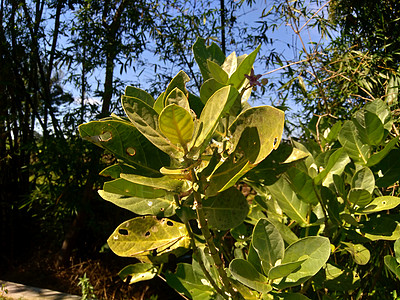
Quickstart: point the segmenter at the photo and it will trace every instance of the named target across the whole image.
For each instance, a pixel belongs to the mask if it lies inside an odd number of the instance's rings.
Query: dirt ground
[[[150,281],[141,282],[130,285],[122,281],[118,276],[118,272],[128,263],[122,259],[109,255],[94,259],[71,259],[67,267],[55,268],[55,255],[50,253],[35,253],[31,258],[27,257],[19,262],[10,267],[1,274],[1,279],[41,288],[45,288],[66,293],[78,295],[82,295],[81,286],[77,285],[85,273],[90,281],[97,299],[102,300],[123,300],[127,299],[142,300],[176,300],[183,299],[174,291],[160,278],[156,278]]]

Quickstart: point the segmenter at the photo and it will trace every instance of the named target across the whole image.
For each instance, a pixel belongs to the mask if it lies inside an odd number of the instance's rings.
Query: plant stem
[[[187,219],[185,218],[184,217],[183,221],[187,231],[189,235],[191,247],[193,251],[194,256],[196,257],[199,264],[204,274],[211,285],[219,294],[224,295],[224,293],[219,287],[209,273],[209,272],[205,266],[204,262],[199,252],[199,249],[197,248],[193,232]],[[178,195],[174,195],[175,201],[178,205],[179,203]]]
[[[219,251],[215,245],[209,228],[206,220],[204,211],[202,205],[202,201],[200,192],[194,189],[193,191],[194,197],[194,203],[196,210],[199,227],[205,239],[206,243],[208,247],[215,266],[218,272],[220,279],[222,282],[225,292],[221,295],[226,299],[230,298],[226,296],[230,295],[234,299],[238,299],[240,297],[237,292],[235,292],[230,282],[226,272],[221,258],[219,254]],[[194,180],[195,185],[199,184],[197,176],[192,169],[192,177]]]

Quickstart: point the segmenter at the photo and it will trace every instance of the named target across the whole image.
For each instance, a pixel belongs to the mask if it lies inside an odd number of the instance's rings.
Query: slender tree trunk
[[[226,46],[225,29],[225,0],[220,0],[220,8],[221,26],[221,48],[223,53],[226,54]]]

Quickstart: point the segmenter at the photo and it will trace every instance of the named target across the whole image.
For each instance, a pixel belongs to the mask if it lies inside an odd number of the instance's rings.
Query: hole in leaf
[[[382,201],[382,204],[385,205],[386,205],[386,201]]]
[[[173,223],[171,221],[167,221],[167,225],[169,226],[173,226]]]
[[[118,230],[119,234],[127,236],[128,234],[128,230],[124,229],[120,229]]]
[[[277,145],[278,139],[279,138],[275,137],[273,143],[273,147],[275,147]]]
[[[103,132],[103,133],[99,135],[99,141],[102,142],[106,142],[112,139],[112,133],[108,131],[107,132]]]
[[[151,233],[148,231],[145,233],[145,237],[149,237]]]
[[[133,156],[137,153],[136,152],[135,148],[131,147],[128,147],[126,150],[127,154],[131,156]]]
[[[165,209],[164,208],[160,208],[160,210],[162,213]]]

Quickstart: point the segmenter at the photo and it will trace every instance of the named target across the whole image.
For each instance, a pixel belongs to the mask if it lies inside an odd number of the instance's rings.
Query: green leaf
[[[186,95],[178,88],[174,88],[167,96],[165,99],[164,107],[166,107],[171,104],[175,104],[180,107],[183,108],[189,112],[190,111],[190,107],[188,99]]]
[[[308,209],[309,205],[302,201],[298,199],[295,193],[291,188],[289,184],[286,180],[281,177],[281,178],[274,183],[274,184],[267,187],[272,196],[278,203],[281,208],[285,214],[302,226],[308,223],[307,218]]]
[[[79,130],[81,137],[113,153],[116,157],[125,161],[136,169],[138,174],[147,175],[154,175],[159,174],[159,169],[164,165],[169,165],[169,159],[167,155],[159,150],[151,143],[129,122],[113,120],[103,120],[101,121],[93,121],[79,126]]]
[[[400,239],[397,239],[394,244],[394,247],[395,257],[398,263],[400,263]]]
[[[211,78],[209,79],[203,83],[200,89],[200,98],[202,102],[202,103],[206,104],[209,98],[217,91],[225,86],[225,85],[217,81],[213,78]]]
[[[241,192],[234,187],[233,187],[220,193],[216,196],[207,198],[203,200],[203,209],[207,220],[210,227],[214,229],[221,230],[227,230],[235,227],[241,224],[245,219],[249,210],[248,204],[246,199]]]
[[[400,236],[400,225],[396,221],[392,219],[390,215],[381,215],[370,215],[368,221],[361,222],[360,230],[367,239],[374,240],[397,240]]]
[[[212,61],[208,60],[207,63],[208,68],[212,77],[217,81],[225,85],[228,81],[228,74],[222,69],[220,65]]]
[[[193,141],[190,152],[192,156],[196,159],[204,150],[207,147],[218,124],[220,119],[225,111],[229,110],[235,100],[238,96],[238,91],[234,88],[230,86],[227,86],[220,89],[212,95],[205,105],[199,119],[199,123],[196,128]]]
[[[379,117],[379,118],[384,126],[385,130],[390,131],[393,123],[392,116],[391,112],[389,108],[385,103],[385,102],[379,99],[373,101],[366,104],[364,108],[365,110],[374,114]]]
[[[235,120],[229,128],[231,135],[232,152],[237,146],[243,135],[248,139],[247,145],[242,145],[242,148],[248,157],[255,157],[250,162],[254,164],[257,164],[266,158],[271,152],[273,150],[278,148],[282,136],[284,123],[284,112],[271,106],[260,106],[258,107],[250,108],[241,113]]]
[[[244,59],[237,68],[235,72],[230,76],[228,83],[234,86],[238,89],[240,88],[245,80],[245,75],[251,74],[250,73],[257,55],[261,47],[261,45],[259,45],[253,52],[244,58]]]
[[[156,100],[153,106],[154,111],[158,112],[157,113],[157,114],[161,113],[161,112],[165,106],[164,100],[165,96],[165,92],[162,92]]]
[[[131,219],[119,225],[107,241],[110,248],[117,255],[125,257],[133,257],[142,255],[150,251],[157,251],[158,254],[165,253],[181,247],[188,248],[189,241],[184,224],[166,219],[158,220],[156,217],[148,216]]]
[[[291,244],[298,240],[299,238],[293,232],[289,227],[280,221],[272,218],[268,218],[267,220],[277,228],[283,239],[287,244]]]
[[[252,244],[258,255],[261,261],[262,266],[265,274],[268,274],[269,270],[273,267],[278,260],[282,259],[284,252],[284,242],[282,237],[276,227],[269,222],[265,219],[260,219],[254,228],[252,238]]]
[[[355,262],[356,263],[360,265],[365,265],[369,262],[370,258],[370,254],[369,250],[362,245],[360,244],[354,244],[347,242],[340,242],[346,246],[344,249],[351,254]]]
[[[388,255],[384,257],[384,262],[387,268],[396,275],[399,280],[400,278],[400,265],[396,260],[395,258],[389,255]]]
[[[151,142],[158,148],[171,156],[175,158],[182,158],[184,154],[183,149],[177,146],[172,143],[164,136],[163,136],[159,130],[159,126],[158,122],[159,116],[157,112],[151,107],[146,104],[140,100],[133,98],[122,96],[122,103],[124,110],[131,121],[138,130]]]
[[[198,65],[204,80],[205,81],[211,77],[211,75],[207,65],[207,60],[213,61],[219,65],[222,65],[225,59],[225,56],[221,49],[213,42],[210,46],[206,46],[205,41],[203,38],[198,37],[192,48],[195,59]]]
[[[113,165],[112,165],[102,170],[99,174],[100,175],[107,177],[112,177],[110,178],[115,179],[120,178],[121,174],[121,173],[134,174],[137,172],[135,168],[129,165],[122,163],[118,163]],[[136,175],[139,176],[141,175]]]
[[[372,168],[373,172],[378,175],[376,178],[376,186],[386,188],[399,180],[400,168],[400,160],[398,159],[400,156],[400,149],[394,149],[389,152],[390,153]]]
[[[372,195],[367,190],[359,188],[352,188],[349,192],[348,197],[348,201],[355,205],[353,206],[363,207],[370,203],[372,199]]]
[[[159,126],[161,131],[171,142],[175,144],[179,144],[186,148],[186,144],[192,139],[194,128],[194,123],[190,114],[187,110],[175,104],[172,104],[165,107],[162,111],[159,116]]]
[[[355,113],[355,117],[354,117],[353,121],[356,127],[362,142],[371,146],[375,146],[380,145],[384,137],[384,128],[382,123],[378,116],[368,111],[361,109]]]
[[[286,173],[289,182],[295,193],[298,195],[299,199],[309,204],[317,205],[319,201],[316,192],[315,192],[313,179],[306,173],[294,167],[288,169]]]
[[[357,162],[361,162],[362,164],[366,164],[369,158],[370,154],[370,146],[362,141],[355,125],[354,122],[348,120],[344,124],[339,134],[339,141],[348,154],[353,160]]]
[[[329,186],[333,181],[333,175],[341,175],[343,172],[347,164],[350,163],[350,158],[346,153],[343,148],[339,148],[332,153],[329,157],[328,162],[325,167],[314,179],[315,184],[317,185],[321,184],[325,186]]]
[[[119,277],[124,281],[127,282],[127,281],[129,277],[129,284],[132,284],[136,282],[144,281],[149,280],[153,278],[157,275],[158,271],[157,267],[151,264],[147,263],[135,263],[137,264],[132,264],[125,267],[118,273]]]
[[[375,187],[375,180],[374,175],[371,170],[367,167],[364,167],[357,171],[352,178],[351,187],[354,188],[367,190],[371,195]]]
[[[165,277],[168,285],[175,289],[179,292],[184,294],[187,297],[197,300],[208,300],[215,299],[215,292],[208,281],[204,276],[201,270],[195,267],[191,264],[183,263],[179,263],[175,273],[169,272],[165,272]]]
[[[129,182],[130,181],[120,178],[105,183],[103,189],[98,191],[100,196],[105,200],[113,203],[118,206],[126,209],[138,214],[143,215],[148,214],[160,216],[172,216],[175,212],[175,208],[173,194],[162,190]]]
[[[360,286],[360,279],[359,275],[355,272],[351,270],[346,269],[342,269],[332,265],[332,264],[327,263],[324,272],[324,278],[319,278],[323,276],[318,276],[320,273],[313,278],[316,282],[329,290],[334,291],[346,291],[353,290]]]
[[[167,176],[157,177],[153,178],[151,177],[139,176],[141,175],[123,173],[123,170],[120,174],[120,177],[129,181],[136,184],[152,187],[156,189],[161,189],[172,192],[179,193],[188,191],[192,187],[186,181],[173,179]]]
[[[226,57],[221,67],[227,74],[229,78],[237,69],[238,63],[238,58],[235,52],[233,52],[227,57]]]
[[[229,269],[234,278],[243,284],[259,292],[263,293],[267,293],[271,291],[272,287],[268,284],[268,280],[265,276],[261,274],[247,261],[243,259],[235,259],[230,262]]]
[[[399,77],[395,75],[392,75],[390,78],[388,83],[386,87],[386,96],[385,100],[388,105],[393,105],[398,103],[398,98],[400,82]]]
[[[331,250],[330,242],[328,238],[316,236],[313,236],[300,239],[286,248],[284,257],[283,258],[281,264],[300,261],[305,259],[305,261],[301,264],[299,269],[282,279],[278,286],[279,289],[301,284],[317,273],[325,264],[330,256]]]
[[[382,150],[376,153],[372,154],[368,160],[367,165],[369,167],[373,166],[379,163],[382,159],[386,157],[393,148],[396,147],[397,144],[399,140],[399,137],[395,137],[388,143],[385,146]]]
[[[285,277],[289,275],[300,267],[301,265],[306,259],[305,259],[294,262],[291,262],[283,264],[278,265],[271,268],[268,273],[268,277],[271,281],[276,279]]]
[[[176,88],[177,88],[182,92],[183,92],[187,98],[188,94],[186,87],[186,83],[191,80],[190,79],[188,75],[183,71],[182,70],[178,72],[178,73],[171,81],[168,85],[167,89],[165,91],[163,103],[165,107],[167,105],[166,101],[171,92]]]
[[[154,98],[149,94],[145,91],[135,87],[131,86],[127,86],[125,89],[125,96],[132,97],[136,98],[141,100],[150,106],[153,106],[155,102]]]

